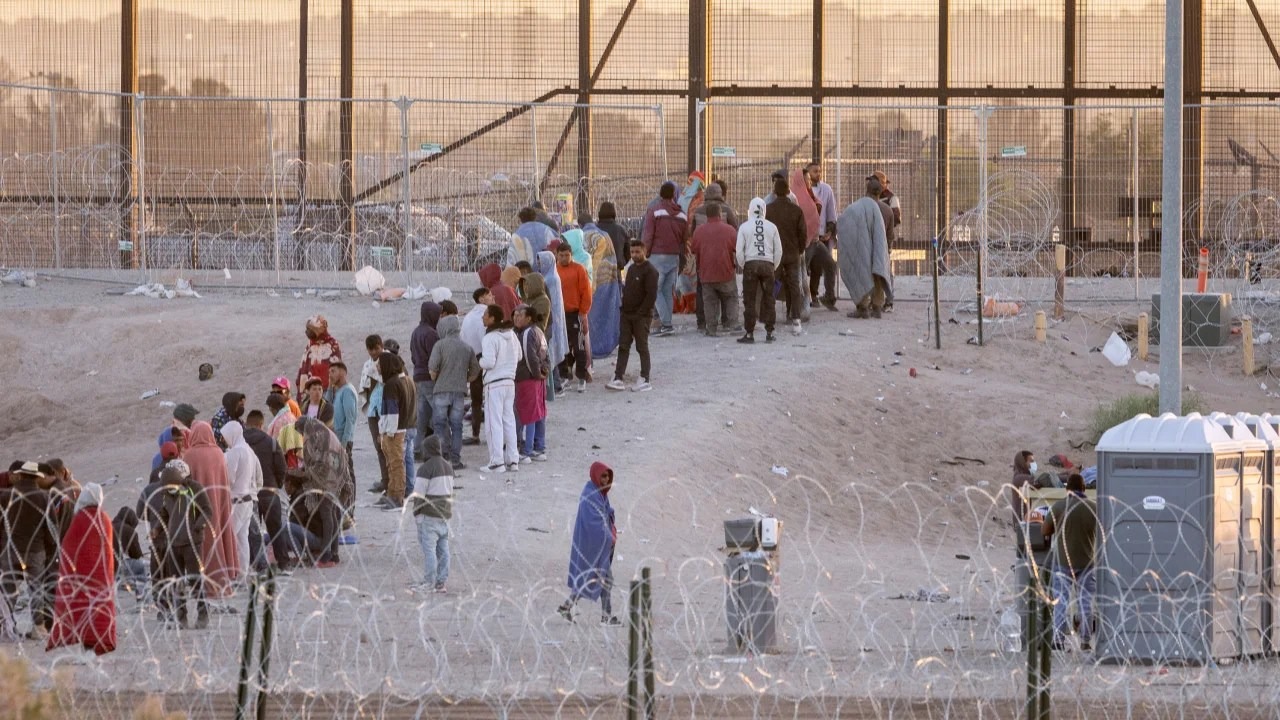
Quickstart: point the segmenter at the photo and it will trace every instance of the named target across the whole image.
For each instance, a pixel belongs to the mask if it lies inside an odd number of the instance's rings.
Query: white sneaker
[[[649,391],[653,388],[650,383],[642,378],[639,378],[631,389],[634,392],[645,392]]]
[[[531,463],[533,459],[532,456],[526,455],[522,455],[519,460],[519,464],[527,464]]]
[[[532,456],[532,460],[536,462],[545,462],[549,460],[548,456],[546,452],[540,452],[542,453],[537,453]]]
[[[486,473],[501,474],[507,472],[507,466],[503,464],[499,463],[497,464],[490,464],[480,468],[480,473]]]
[[[586,392],[587,384],[586,380],[578,380],[577,392],[582,393]]]
[[[801,321],[797,319],[792,321],[792,329],[793,335],[799,336],[803,334],[803,330]]]
[[[519,463],[511,463],[506,466],[507,472],[515,473],[519,472]]]
[[[608,389],[618,391],[623,391],[627,389],[625,383],[621,379],[615,378],[609,382],[606,386]]]

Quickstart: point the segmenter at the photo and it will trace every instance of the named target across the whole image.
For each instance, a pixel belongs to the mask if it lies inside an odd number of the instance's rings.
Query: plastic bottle
[[[1014,653],[1021,651],[1021,644],[1022,624],[1019,615],[1013,607],[1007,607],[1001,614],[998,630],[1002,651]]]

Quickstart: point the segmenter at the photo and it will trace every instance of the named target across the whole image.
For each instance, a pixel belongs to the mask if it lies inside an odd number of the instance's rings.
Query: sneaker
[[[383,483],[378,483],[368,488],[368,492],[375,494],[383,494],[386,490],[386,485]]]
[[[625,384],[621,378],[615,378],[609,382],[606,386],[608,389],[618,391],[623,391],[627,389]]]
[[[622,625],[622,623],[617,616],[602,615],[601,622],[602,625],[612,627],[618,627]]]
[[[519,458],[518,464],[529,464],[533,461],[533,457],[530,455],[521,455],[520,460]]]
[[[846,317],[853,319],[866,319],[868,316],[866,309],[859,308],[851,312],[846,313]]]
[[[1092,646],[1089,640],[1082,640],[1080,644],[1080,650],[1084,652],[1088,652],[1092,650]]]
[[[375,508],[383,510],[400,510],[403,506],[403,500],[398,501],[388,496],[385,496],[374,505]]]
[[[792,321],[792,331],[793,335],[798,336],[803,334],[803,329],[801,321],[798,319]]]
[[[671,335],[675,333],[674,326],[661,326],[657,331],[654,336],[666,336]]]
[[[574,620],[572,612],[572,607],[569,603],[564,603],[557,608],[557,612],[566,620],[572,623]]]
[[[652,385],[646,380],[640,377],[636,382],[631,389],[634,392],[646,392],[652,390]]]
[[[408,584],[408,589],[412,592],[428,592],[432,591],[433,587],[431,584],[425,581],[415,581]]]
[[[467,467],[464,462],[459,459],[454,459],[456,460],[451,461],[451,465],[454,470],[463,470]]]
[[[536,462],[545,462],[549,460],[547,454],[544,450],[543,452],[536,453],[532,456],[532,460]]]
[[[507,472],[514,473],[519,472],[519,463],[511,463],[506,466]]]
[[[479,437],[471,436],[473,437],[467,437],[463,439],[462,444],[465,446],[477,446],[481,444]]]
[[[577,393],[585,393],[587,387],[587,383],[585,379],[579,379],[577,387]]]
[[[873,308],[870,312],[870,317],[873,319],[882,319],[882,309]]]
[[[486,473],[501,474],[507,472],[507,465],[500,463],[495,464],[489,464],[480,468],[480,473]]]
[[[838,309],[836,305],[836,301],[833,299],[824,299],[820,301],[822,306],[826,308],[828,311],[838,312]]]
[[[771,343],[775,342],[776,338],[774,333],[770,331],[771,332],[767,332],[765,340],[766,343]]]
[[[883,307],[883,312],[888,313],[893,312],[893,303],[886,303]]]
[[[737,339],[737,343],[748,344],[754,344],[755,340],[753,334],[747,334]]]
[[[434,586],[433,592],[437,594],[447,594],[448,592],[446,585],[443,583],[439,583]]]
[[[209,625],[209,615],[206,613],[199,613],[192,629],[201,630],[207,629]]]

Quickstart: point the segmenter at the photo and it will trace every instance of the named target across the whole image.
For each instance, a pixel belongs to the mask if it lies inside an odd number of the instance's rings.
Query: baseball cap
[[[867,180],[874,178],[878,180],[883,185],[887,185],[888,179],[884,172],[879,170],[875,170],[871,175],[867,176]]]
[[[281,376],[274,379],[272,383],[272,387],[279,387],[285,389],[290,389],[291,385],[289,379],[283,376]]]

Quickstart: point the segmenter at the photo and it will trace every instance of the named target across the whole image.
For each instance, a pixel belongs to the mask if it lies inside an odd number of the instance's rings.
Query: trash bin
[[[724,564],[726,588],[726,613],[730,651],[757,654],[772,652],[776,649],[778,592],[777,581],[777,541],[782,524],[774,518],[749,518],[724,521],[725,543],[729,555]]]
[[[1095,611],[1099,624],[1096,657],[1105,662],[1138,662],[1204,664],[1212,660],[1239,657],[1242,653],[1240,571],[1242,467],[1245,461],[1244,443],[1229,436],[1222,425],[1198,414],[1181,417],[1168,413],[1154,418],[1143,413],[1107,431],[1098,443],[1098,516],[1102,542],[1098,551]]]

